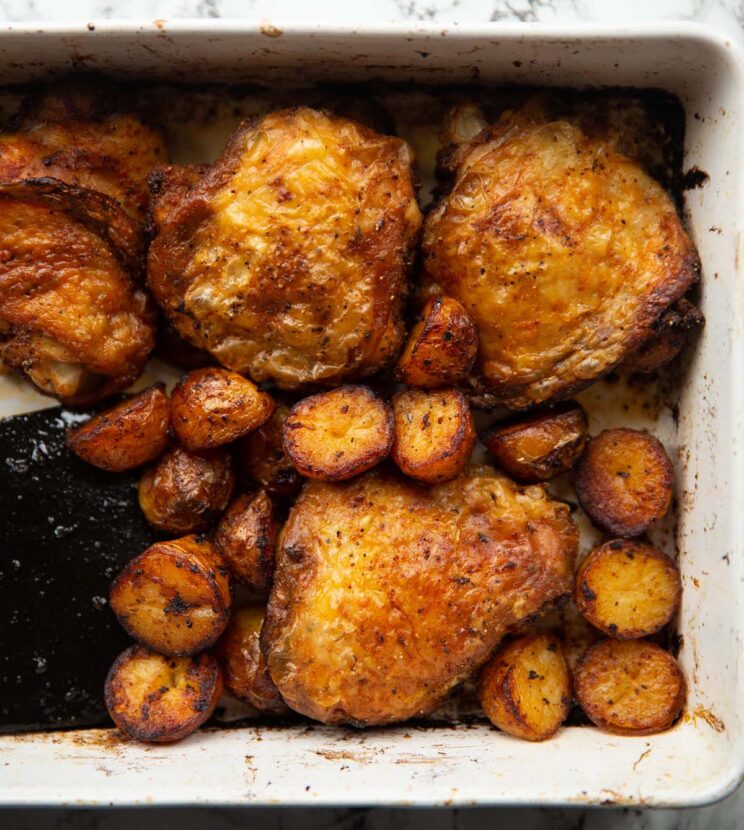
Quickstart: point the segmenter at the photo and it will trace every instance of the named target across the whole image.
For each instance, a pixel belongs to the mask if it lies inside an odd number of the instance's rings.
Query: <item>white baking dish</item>
[[[686,167],[697,166],[709,176],[704,186],[687,194],[688,221],[705,266],[700,300],[708,323],[686,371],[680,396],[677,441],[682,450],[678,471],[680,505],[678,535],[685,591],[679,626],[683,641],[680,658],[690,681],[688,715],[669,733],[645,738],[615,738],[590,728],[565,728],[556,739],[537,745],[517,741],[483,725],[358,731],[315,726],[284,728],[261,727],[200,733],[173,747],[149,747],[117,741],[106,730],[0,737],[0,804],[374,804],[425,805],[601,803],[686,806],[722,797],[734,787],[744,771],[742,621],[744,522],[744,297],[741,284],[741,234],[744,223],[744,79],[739,49],[724,37],[699,26],[677,25],[615,29],[584,26],[560,29],[528,26],[339,28],[267,26],[201,21],[192,23],[100,24],[76,27],[12,26],[0,32],[0,84],[79,70],[101,70],[119,75],[190,80],[231,80],[287,83],[314,79],[451,82],[479,80],[491,84],[660,87],[679,95],[687,114]],[[2,413],[36,406],[32,397],[11,400],[5,385]]]

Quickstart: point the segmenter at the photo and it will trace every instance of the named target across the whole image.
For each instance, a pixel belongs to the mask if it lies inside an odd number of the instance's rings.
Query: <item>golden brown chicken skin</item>
[[[147,282],[180,334],[200,348],[209,350],[220,363],[259,382],[271,380],[284,389],[311,384],[329,385],[370,374],[395,358],[403,337],[401,310],[408,269],[421,220],[411,173],[413,154],[408,145],[398,138],[383,136],[354,122],[313,109],[303,108],[275,112],[241,124],[220,159],[210,168],[167,168],[154,177],[153,241],[149,254]]]
[[[153,168],[167,162],[167,149],[162,131],[144,123],[135,113],[117,110],[115,91],[98,83],[68,82],[52,86],[42,94],[27,97],[13,126],[0,137],[0,182],[43,177],[51,177],[73,185],[103,193],[118,201],[126,213],[140,221],[145,221],[148,201],[147,179]]]
[[[699,259],[668,194],[633,161],[617,152],[610,136],[586,136],[575,123],[542,117],[539,108],[527,106],[523,111],[506,115],[497,123],[484,129],[470,108],[448,122],[449,136],[461,142],[443,153],[443,166],[451,179],[451,190],[432,209],[424,228],[424,293],[441,292],[462,302],[479,329],[479,353],[472,381],[482,404],[521,408],[573,394],[622,362],[654,334],[654,323],[699,277]]]
[[[457,684],[471,675],[486,660],[508,628],[570,590],[578,533],[567,506],[552,499],[541,486],[520,487],[488,467],[470,468],[455,480],[428,489],[377,471],[345,483],[307,483],[280,536],[275,579],[261,639],[271,675],[284,700],[297,711],[326,723],[385,724],[428,713]]]
[[[154,344],[155,321],[152,301],[137,285],[133,276],[141,267],[143,243],[141,227],[123,212],[116,202],[101,194],[67,185],[55,179],[36,179],[0,185],[0,362],[32,380],[44,392],[72,405],[88,405],[126,387],[138,377]]]

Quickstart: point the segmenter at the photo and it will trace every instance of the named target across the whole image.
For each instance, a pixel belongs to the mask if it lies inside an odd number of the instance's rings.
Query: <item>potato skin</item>
[[[216,548],[204,538],[191,535],[171,541],[156,543],[130,561],[111,584],[110,605],[121,625],[133,639],[161,654],[173,656],[190,656],[208,648],[218,639],[228,622],[231,605],[231,591],[227,568]]]
[[[392,401],[395,431],[395,435],[390,455],[403,473],[415,479],[429,483],[442,482],[456,477],[469,461],[477,437],[468,401],[460,391],[453,389],[443,389],[434,391],[410,390],[396,394]]]
[[[67,437],[67,445],[71,451],[88,463],[108,471],[119,472],[133,469],[158,458],[166,448],[169,436],[170,404],[164,384],[158,383],[130,398],[118,405],[94,416],[84,424],[69,431]]]
[[[273,681],[287,704],[296,711],[326,723],[352,723],[361,726],[396,722],[431,711],[449,691],[483,665],[508,628],[571,589],[578,532],[566,505],[552,500],[541,486],[521,488],[489,467],[472,467],[455,480],[426,489],[380,469],[341,483],[308,482],[280,534],[275,575],[261,640]]]
[[[471,318],[461,304],[455,299],[438,295],[430,299],[423,309],[420,322],[414,326],[395,370],[395,378],[411,387],[432,388],[451,386],[464,382],[470,372],[475,361],[478,345],[477,331]]]
[[[605,731],[623,735],[648,735],[663,731],[671,726],[681,712],[686,700],[686,682],[679,664],[672,656],[655,644],[644,640],[631,640],[623,641],[607,639],[592,645],[578,663],[574,676],[574,690],[579,703],[591,721]]]
[[[387,456],[393,443],[393,415],[390,406],[366,386],[346,385],[333,390],[304,398],[292,408],[283,426],[284,449],[299,473],[310,479],[330,481],[347,479],[369,470]]]
[[[547,481],[571,469],[582,454],[588,438],[588,424],[586,414],[581,405],[575,402],[566,402],[550,410],[525,417],[520,417],[505,424],[498,424],[483,436],[483,442],[492,454],[498,465],[510,475],[520,480],[532,482]]]
[[[676,610],[681,597],[682,589],[678,567],[672,559],[656,548],[646,543],[626,540],[613,540],[596,548],[585,558],[576,575],[574,600],[579,611],[593,625],[610,636],[619,639],[635,639],[655,633],[668,623]]]
[[[172,425],[178,441],[189,450],[199,450],[212,448],[234,441],[262,425],[273,413],[275,404],[270,395],[260,389],[251,381],[234,372],[215,367],[198,369],[190,373],[177,384],[172,393]]]
[[[213,655],[206,653],[193,657],[164,657],[136,643],[117,657],[106,678],[104,692],[105,703],[112,719],[120,730],[135,740],[156,743],[169,743],[183,739],[200,727],[213,713],[222,690],[222,682],[219,664]]]
[[[139,504],[147,520],[158,529],[168,533],[180,534],[197,532],[207,530],[227,506],[232,495],[235,483],[234,465],[229,452],[222,447],[196,453],[174,446],[164,454],[156,464],[145,471],[139,483]]]
[[[663,517],[670,507],[673,492],[674,476],[672,464],[663,446],[656,438],[645,431],[622,428],[606,430],[590,440],[576,468],[575,491],[581,506],[595,525],[614,536],[633,537],[643,534],[653,522]]]
[[[222,555],[234,579],[260,594],[268,594],[273,574],[278,526],[273,505],[269,496],[263,489],[238,496],[221,518],[214,533],[214,543]]]
[[[569,671],[558,639],[552,634],[531,634],[511,642],[499,650],[481,671],[478,684],[479,698],[486,714],[493,724],[510,735],[532,741],[546,740],[555,734],[568,715],[571,704],[571,688]]]
[[[251,705],[262,712],[276,715],[285,714],[289,711],[269,675],[265,658],[260,647],[260,633],[264,619],[264,607],[257,605],[252,605],[235,611],[218,645],[218,653],[222,666],[224,683],[227,691],[235,697]]]
[[[271,418],[262,426],[236,443],[236,456],[239,467],[252,483],[257,483],[272,495],[284,498],[290,498],[298,494],[304,481],[285,452],[283,440],[283,426],[291,410],[287,403],[279,402]]]

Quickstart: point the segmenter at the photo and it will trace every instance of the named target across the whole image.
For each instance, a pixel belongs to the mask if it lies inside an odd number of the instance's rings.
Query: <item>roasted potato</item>
[[[498,424],[483,437],[483,442],[493,455],[498,465],[510,475],[518,479],[532,482],[545,481],[564,473],[575,465],[584,450],[588,437],[588,424],[586,414],[577,402],[567,402],[547,411],[516,419],[504,424]]]
[[[396,378],[411,387],[434,388],[456,385],[466,379],[475,361],[478,345],[477,331],[471,317],[457,300],[437,295],[429,300],[423,310],[421,320],[413,328],[395,371]]]
[[[550,634],[539,633],[521,637],[498,650],[481,672],[478,684],[479,699],[488,718],[496,726],[510,735],[532,741],[541,741],[553,736],[567,717],[571,704],[570,674],[558,638]]]
[[[265,423],[274,411],[275,403],[269,394],[261,390],[251,381],[234,372],[219,367],[196,369],[178,383],[172,393],[172,426],[178,441],[189,450],[207,449],[229,443],[245,435]]]
[[[227,567],[215,547],[203,537],[188,536],[180,539],[157,543],[130,561],[114,580],[110,593],[110,605],[121,625],[133,639],[161,654],[177,656],[193,655],[211,646],[219,637],[228,623],[231,605],[231,593]]]
[[[681,596],[681,581],[677,566],[670,557],[649,544],[628,540],[614,540],[597,547],[584,560],[576,576],[574,599],[577,607],[584,617],[596,627],[612,637],[620,639],[640,638],[656,632],[669,622],[677,607]]]
[[[173,447],[163,455],[155,465],[146,470],[139,484],[139,504],[147,520],[157,528],[165,532],[177,534],[205,531],[226,508],[232,495],[235,483],[234,465],[229,452],[222,447],[193,453],[179,447]]]
[[[212,714],[222,691],[222,683],[219,663],[213,655],[207,653],[192,657],[168,657],[155,653],[140,645],[133,645],[120,654],[110,669],[105,683],[104,698],[110,716],[121,731],[138,741],[161,743],[178,741],[198,729]]]
[[[273,714],[282,714],[289,711],[270,677],[265,659],[260,647],[260,633],[264,618],[264,609],[257,604],[237,610],[233,615],[227,628],[218,645],[218,653],[222,666],[225,687],[233,696],[251,705],[260,711]]]
[[[575,485],[576,494],[582,507],[594,524],[606,532],[619,537],[632,537],[642,535],[652,523],[665,515],[671,504],[674,476],[672,464],[662,444],[646,431],[622,428],[603,431],[589,442],[576,468]]]
[[[263,489],[241,495],[231,504],[218,523],[214,537],[214,542],[224,559],[234,579],[261,594],[268,593],[273,575],[275,551],[278,527],[271,499]]]
[[[662,731],[670,727],[681,712],[686,698],[686,683],[680,666],[673,657],[657,645],[644,640],[622,641],[607,639],[592,645],[578,663],[574,676],[574,690],[579,703],[590,720],[604,730],[618,734],[635,735],[647,735]]]
[[[264,425],[236,443],[236,459],[241,472],[250,483],[257,483],[273,496],[291,498],[299,493],[303,480],[285,452],[283,440],[283,426],[291,410],[287,403],[279,402],[272,416]]]
[[[426,482],[439,482],[455,478],[468,462],[476,440],[476,434],[472,416],[468,402],[462,393],[454,389],[428,390],[407,390],[396,395],[392,401],[394,418],[395,432],[391,453],[393,460],[404,473],[412,478]]]
[[[170,405],[164,384],[158,383],[112,408],[94,416],[84,424],[69,431],[66,441],[69,449],[88,463],[109,471],[118,472],[133,469],[158,458],[167,447],[170,416]]]
[[[293,407],[283,426],[284,448],[290,460],[302,475],[315,480],[345,480],[372,468],[389,454],[393,441],[393,416],[389,405],[365,386],[345,385],[333,390],[304,398]]]
[[[703,314],[694,304],[683,298],[676,304],[665,311],[655,326],[655,332],[622,366],[629,371],[644,374],[653,372],[669,363],[681,350],[691,332],[701,328],[704,324]]]

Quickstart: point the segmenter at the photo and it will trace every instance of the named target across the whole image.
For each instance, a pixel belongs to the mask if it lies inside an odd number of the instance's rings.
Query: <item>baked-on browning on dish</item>
[[[270,587],[273,574],[278,526],[273,505],[264,489],[240,495],[221,517],[214,534],[214,543],[222,555],[235,580],[247,586],[256,593],[267,594]]]
[[[0,362],[29,378],[39,389],[71,405],[87,405],[128,387],[139,375],[155,342],[155,316],[151,301],[136,284],[142,263],[144,239],[141,229],[110,197],[44,177],[0,185]]]
[[[585,135],[574,122],[546,119],[537,108],[526,107],[445,151],[442,164],[452,187],[427,216],[424,232],[424,294],[440,292],[459,300],[473,319],[479,331],[479,351],[472,383],[481,403],[519,409],[576,392],[620,364],[654,333],[654,323],[699,277],[699,259],[668,194],[633,161],[617,152],[610,138]]]
[[[431,711],[452,688],[476,671],[510,627],[570,590],[578,533],[567,506],[550,498],[541,486],[519,488],[489,467],[470,468],[457,479],[429,489],[377,471],[345,483],[308,482],[280,534],[274,582],[261,639],[272,679],[290,708],[323,722],[368,725],[396,722]]]
[[[653,522],[663,517],[670,507],[673,492],[674,472],[670,459],[661,443],[646,431],[624,428],[604,430],[590,441],[576,468],[575,485],[576,494],[582,507],[594,524],[609,533],[623,537],[632,537],[642,535]]]
[[[94,416],[84,424],[68,431],[67,444],[70,450],[88,463],[106,470],[117,472],[133,469],[156,459],[164,452],[169,439],[170,403],[163,383],[158,383],[107,410]]]
[[[607,639],[593,645],[579,661],[574,674],[574,690],[579,703],[586,714],[594,724],[609,732],[628,735],[648,735],[670,728],[682,710],[686,697],[686,682],[679,664],[671,655],[655,644],[644,640],[623,641]]]
[[[251,483],[257,483],[271,494],[278,497],[291,497],[299,493],[303,480],[285,452],[283,438],[283,427],[291,409],[286,403],[279,402],[273,415],[264,425],[236,443],[236,459],[241,473]]]
[[[270,395],[257,387],[249,380],[234,372],[214,367],[198,369],[190,373],[177,384],[172,393],[172,420],[174,433],[181,444],[191,450],[207,449],[231,442],[262,425],[273,413],[275,404]]]
[[[411,478],[430,483],[445,481],[456,477],[468,462],[477,438],[469,403],[463,394],[456,389],[422,390],[411,389],[397,394],[392,400],[395,434],[390,456],[402,471]]]
[[[8,133],[0,134],[0,182],[47,177],[104,194],[119,202],[123,210],[134,219],[144,222],[148,200],[148,177],[153,168],[168,161],[164,133],[145,123],[134,113],[119,108],[117,90],[96,82],[68,82],[50,86],[44,94],[28,96]]]
[[[235,484],[234,464],[228,451],[221,447],[199,452],[190,452],[180,447],[172,447],[151,467],[145,471],[140,481],[138,491],[140,507],[148,521],[158,529],[168,533],[181,534],[206,531],[228,506]]]
[[[569,714],[571,703],[571,687],[569,671],[563,654],[560,640],[553,634],[538,633],[525,636],[511,642],[497,651],[480,673],[478,687],[479,699],[488,718],[497,727],[513,736],[533,741],[547,740],[556,733]]]
[[[613,540],[594,549],[583,562],[576,575],[574,598],[577,608],[593,625],[612,637],[620,639],[640,638],[657,632],[670,621],[678,606],[682,590],[680,575],[676,563],[663,552],[646,543],[629,540]]]
[[[403,140],[380,135],[351,121],[307,108],[277,111],[241,124],[218,161],[210,168],[166,168],[152,177],[154,239],[149,253],[148,282],[154,294],[179,332],[200,348],[207,349],[226,367],[251,376],[256,382],[272,380],[285,389],[367,376],[395,358],[403,337],[401,308],[408,270],[421,220],[411,175],[413,152]]]
[[[492,454],[499,466],[510,475],[520,480],[536,482],[549,480],[571,469],[581,456],[588,438],[588,424],[586,414],[580,404],[573,402],[565,402],[550,410],[516,418],[504,424],[497,424],[483,436],[483,442]]]
[[[200,727],[212,714],[222,691],[222,683],[219,663],[212,654],[203,654],[193,657],[166,657],[155,653],[140,645],[133,645],[120,654],[112,666],[105,683],[105,701],[108,710],[117,727],[128,736],[143,742],[165,743],[177,741],[186,737]]]
[[[284,714],[289,711],[269,675],[265,658],[260,648],[259,638],[264,619],[264,608],[256,604],[237,610],[233,615],[228,626],[219,643],[217,651],[222,665],[225,687],[229,693],[264,713],[275,714]]]
[[[317,480],[345,480],[368,470],[387,457],[393,442],[393,414],[390,406],[367,387],[347,385],[300,400],[292,409],[283,425],[284,447],[288,457],[302,475]]]
[[[434,388],[459,384],[467,378],[473,366],[477,353],[478,335],[473,321],[459,302],[449,297],[436,296],[429,299],[422,312],[421,319],[413,328],[395,370],[396,378],[411,387]]]
[[[231,594],[227,568],[215,547],[203,537],[189,536],[179,539],[155,544],[129,562],[113,582],[110,594],[110,604],[120,623],[131,637],[161,654],[185,656],[196,654],[214,643],[227,625],[231,606]]]

